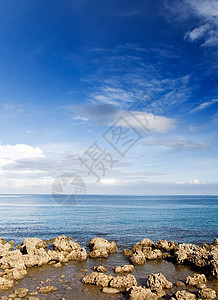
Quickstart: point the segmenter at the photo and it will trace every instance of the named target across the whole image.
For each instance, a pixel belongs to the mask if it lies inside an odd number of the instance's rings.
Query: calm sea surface
[[[82,245],[86,245],[90,238],[98,236],[104,237],[110,240],[115,240],[119,246],[131,245],[139,241],[143,238],[149,238],[155,242],[159,239],[165,239],[180,242],[187,242],[199,244],[206,242],[212,242],[214,238],[218,238],[218,196],[106,196],[88,195],[76,206],[62,206],[57,204],[54,200],[51,195],[0,195],[0,237],[4,238],[8,240],[13,239],[17,243],[28,237],[37,237],[43,239],[48,239],[63,234],[71,236]]]

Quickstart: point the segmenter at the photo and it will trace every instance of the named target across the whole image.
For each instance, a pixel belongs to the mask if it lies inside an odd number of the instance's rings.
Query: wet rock
[[[0,239],[0,246],[6,244],[7,242],[5,239],[1,238]]]
[[[213,243],[211,244],[213,245],[217,247],[218,247],[218,239],[214,239]]]
[[[75,250],[71,251],[67,257],[68,260],[77,261],[83,261],[87,260],[87,253],[85,249],[86,248],[82,248]]]
[[[91,272],[93,273],[86,275],[87,276],[83,277],[82,282],[86,284],[91,284],[102,287],[107,287],[109,283],[112,279],[113,277],[112,275],[108,275],[98,272]]]
[[[185,283],[181,281],[177,281],[176,284],[177,287],[184,287],[185,285]]]
[[[20,280],[24,278],[24,277],[27,273],[28,272],[24,269],[18,270],[20,269],[15,268],[13,269],[12,270],[12,275],[15,281],[16,280]]]
[[[158,259],[162,258],[163,255],[161,251],[157,249],[153,250],[143,251],[145,255],[146,259],[150,260],[154,259]]]
[[[102,290],[103,293],[110,294],[118,294],[120,291],[117,289],[108,287],[104,287]]]
[[[58,289],[56,287],[52,286],[44,286],[46,287],[41,287],[39,290],[40,293],[47,294],[53,292],[54,292]]]
[[[0,277],[0,291],[2,290],[6,290],[12,287],[13,287],[14,283],[13,280],[5,279],[7,278]]]
[[[200,268],[209,275],[213,277],[218,278],[218,247],[217,247],[213,245],[209,245],[203,244],[205,245],[198,246],[191,244],[181,244],[175,249],[174,258],[175,262],[179,264],[187,264]]]
[[[93,271],[97,272],[101,272],[104,273],[108,270],[103,266],[97,266],[99,267],[95,267],[91,268],[93,269]]]
[[[62,265],[59,261],[58,263],[51,265],[56,268],[62,267]]]
[[[196,288],[201,289],[199,290],[207,288],[206,284],[200,283],[196,285]]]
[[[35,291],[28,294],[31,296],[35,296],[39,294],[37,293],[39,292]]]
[[[153,273],[149,275],[146,283],[147,287],[153,290],[160,288],[164,289],[168,289],[172,288],[172,283],[166,279],[166,278],[163,274],[159,273],[153,274],[155,273]]]
[[[33,252],[34,252],[35,249],[38,249],[43,248],[43,249],[47,247],[47,243],[41,240],[42,239],[34,238],[28,238],[26,239],[25,239],[21,245],[20,250],[23,254],[27,254]]]
[[[69,253],[68,252],[64,252],[63,250],[63,252],[55,251],[48,250],[47,253],[47,254],[49,257],[50,261],[49,263],[61,262],[62,263],[68,262],[70,260],[65,256],[68,256]]]
[[[128,249],[125,249],[120,253],[124,256],[132,256],[133,255],[133,251]]]
[[[188,276],[186,279],[186,285],[195,286],[197,286],[199,284],[205,284],[207,280],[205,275],[203,274],[195,274],[192,276]]]
[[[192,293],[190,293],[184,290],[180,290],[182,291],[178,291],[173,295],[174,296],[170,298],[173,300],[195,300],[196,298],[196,296]]]
[[[146,262],[146,258],[145,254],[141,251],[137,251],[137,253],[136,251],[130,259],[130,262],[134,265],[142,265]]]
[[[148,288],[140,287],[134,286],[136,287],[132,287],[129,291],[129,299],[132,300],[157,300],[158,298],[158,296],[149,289]]]
[[[89,245],[92,251],[95,250],[105,250],[109,253],[113,253],[117,252],[118,249],[116,243],[114,241],[110,242],[107,240],[103,238],[95,237],[97,238],[94,238],[89,241]]]
[[[89,257],[92,258],[107,258],[108,256],[108,251],[105,249],[100,249],[102,250],[95,249],[97,250],[94,250],[89,253],[88,254]]]
[[[28,299],[29,300],[41,300],[37,297],[33,296],[29,296]]]
[[[134,266],[132,265],[124,265],[120,266],[117,266],[114,271],[116,273],[130,273],[134,271]]]
[[[216,299],[216,291],[213,290],[209,288],[205,288],[207,289],[203,289],[198,292],[198,298],[201,299],[205,299],[209,300],[212,299]]]
[[[161,250],[163,252],[169,252],[173,249],[177,247],[176,246],[177,244],[172,241],[168,242],[165,240],[159,240],[155,245],[156,248]]]
[[[16,288],[14,292],[15,294],[18,298],[22,298],[26,297],[28,293],[28,289],[26,288],[17,288],[17,290]]]
[[[112,278],[110,282],[109,281],[109,286],[115,288],[120,288],[126,290],[133,286],[137,286],[137,282],[134,276],[132,275],[128,275],[124,276],[119,276]]]
[[[71,237],[67,237],[64,235],[63,235],[56,238],[54,238],[53,242],[53,246],[54,250],[59,251],[72,252],[74,250],[80,250],[81,247],[80,246],[77,242],[73,241],[72,241]]]
[[[154,243],[149,239],[142,239],[140,243],[140,245],[142,245],[144,247],[153,247],[154,245]]]

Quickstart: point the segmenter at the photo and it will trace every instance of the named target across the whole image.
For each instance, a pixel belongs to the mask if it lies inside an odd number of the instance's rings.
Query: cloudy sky
[[[218,115],[217,61],[218,27],[218,2],[214,0],[133,0],[118,1],[114,0],[46,0],[1,0],[0,12],[0,193],[50,193],[55,179],[63,174],[78,174],[84,180],[89,194],[218,194],[218,144],[217,137]]]

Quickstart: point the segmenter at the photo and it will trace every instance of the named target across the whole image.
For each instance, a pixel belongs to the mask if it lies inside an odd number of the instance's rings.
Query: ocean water
[[[51,195],[0,195],[0,237],[20,243],[27,237],[37,237],[43,239],[49,239],[64,234],[71,237],[85,247],[91,238],[99,236],[116,241],[121,248],[132,245],[144,238],[149,238],[155,242],[160,239],[173,240],[173,241],[199,244],[204,243],[211,243],[213,239],[218,237],[218,196],[114,196],[86,195],[84,199],[76,206],[62,206],[56,203]]]

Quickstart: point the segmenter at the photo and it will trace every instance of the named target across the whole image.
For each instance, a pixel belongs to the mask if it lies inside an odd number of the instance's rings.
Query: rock
[[[73,241],[72,241],[71,237],[66,237],[65,235],[61,235],[63,236],[58,237],[53,240],[53,246],[54,250],[59,251],[72,252],[74,250],[80,250],[81,247],[80,246],[77,242]]]
[[[27,254],[33,252],[34,252],[35,249],[45,248],[47,247],[47,243],[41,240],[42,239],[34,238],[28,238],[26,239],[25,239],[21,245],[20,250],[23,254]]]
[[[95,267],[91,268],[93,269],[93,271],[97,272],[101,272],[104,273],[108,270],[103,266],[97,266],[99,267]]]
[[[201,299],[205,299],[209,300],[212,299],[216,299],[216,291],[209,288],[205,288],[207,289],[203,289],[198,292],[198,298]]]
[[[140,245],[142,245],[144,247],[153,247],[154,245],[154,243],[149,239],[142,239],[140,243]]]
[[[109,283],[112,279],[113,277],[112,275],[108,275],[98,272],[91,272],[93,273],[86,275],[87,276],[83,277],[82,282],[86,284],[91,284],[102,287],[107,287]]]
[[[31,296],[35,296],[39,294],[37,293],[39,292],[35,291],[28,294]]]
[[[27,273],[28,272],[24,269],[18,270],[20,269],[15,268],[13,269],[12,270],[12,275],[15,280],[20,280],[24,278],[24,277]]]
[[[163,255],[161,251],[157,249],[153,250],[143,251],[143,252],[145,255],[146,259],[147,259],[149,260],[162,258]]]
[[[95,237],[97,238],[94,238],[89,241],[89,245],[92,251],[95,250],[105,250],[109,253],[113,253],[117,252],[118,249],[116,243],[114,241],[110,242],[107,240],[103,238]]]
[[[108,251],[105,249],[100,249],[102,250],[95,249],[97,250],[94,250],[89,253],[88,254],[89,257],[92,258],[107,258],[108,256]]]
[[[17,297],[22,298],[26,297],[28,293],[28,289],[26,288],[16,288],[14,292]]]
[[[136,251],[130,259],[130,262],[134,265],[141,265],[145,263],[146,262],[146,258],[145,254],[141,251],[137,251],[137,253]]]
[[[40,266],[46,264],[50,261],[50,257],[49,256],[45,250],[46,249],[40,248],[38,249],[32,250],[31,252],[25,255],[23,255],[24,262],[26,267]]]
[[[139,287],[135,286],[129,290],[129,299],[132,300],[157,300],[158,298],[158,296],[154,293],[151,292],[151,290],[143,287]]]
[[[169,252],[176,247],[176,243],[172,242],[173,241],[168,242],[165,240],[159,240],[155,245],[156,248],[161,250],[163,252]]]
[[[150,290],[158,296],[158,298],[163,298],[161,297],[165,296],[166,293],[165,292],[162,287],[158,287],[160,288],[152,288],[154,289]]]
[[[104,287],[102,290],[103,293],[110,294],[118,294],[120,291],[117,289],[108,287]]]
[[[33,296],[29,296],[28,299],[29,300],[41,300],[37,297]]]
[[[214,246],[213,244],[211,245],[204,244],[200,246],[192,245],[194,244],[182,244],[175,248],[174,251],[174,259],[176,263],[181,264],[186,264],[194,266],[201,269],[202,271],[207,273],[208,275],[213,277],[218,278],[218,247]]]
[[[211,244],[217,247],[218,245],[218,239],[214,239],[213,243]]]
[[[6,253],[11,250],[12,247],[11,244],[6,242],[7,243],[0,244],[0,257],[2,257],[8,254]]]
[[[146,283],[147,287],[153,290],[160,288],[164,289],[168,289],[172,288],[172,283],[166,279],[166,278],[163,274],[159,273],[153,274],[155,273],[153,273],[149,275]]]
[[[206,284],[200,283],[196,285],[196,288],[200,289],[204,289],[207,288]]]
[[[185,285],[186,284],[181,281],[177,281],[176,284],[177,287],[184,287]]]
[[[80,271],[84,273],[88,273],[88,269],[81,269]]]
[[[126,249],[125,249],[120,253],[124,256],[132,256],[133,254],[132,250]]]
[[[71,251],[67,257],[68,260],[77,261],[83,261],[87,260],[87,253],[85,249],[86,248],[82,248],[75,250]]]
[[[197,286],[199,284],[205,284],[207,280],[205,275],[203,274],[195,274],[192,276],[188,276],[186,279],[186,285],[195,286]]]
[[[117,266],[114,271],[116,273],[130,273],[134,271],[134,266],[132,265],[124,265],[120,266]]]
[[[62,267],[62,265],[59,261],[58,263],[51,265],[56,268]]]
[[[0,239],[0,246],[6,244],[7,242],[5,239],[1,238]]]
[[[113,277],[109,283],[109,286],[115,288],[120,288],[126,290],[133,286],[137,286],[137,282],[134,276],[129,274],[129,275],[124,276],[120,277],[122,276]]]
[[[0,290],[6,290],[12,287],[13,287],[14,283],[13,280],[5,279],[7,278],[0,277]]]
[[[52,286],[44,286],[46,287],[41,287],[39,290],[40,293],[47,294],[53,292],[54,292],[58,289],[56,287]]]
[[[195,295],[184,290],[179,290],[181,291],[177,291],[173,296],[173,297],[170,298],[173,300],[195,300],[196,298],[196,296]]]

